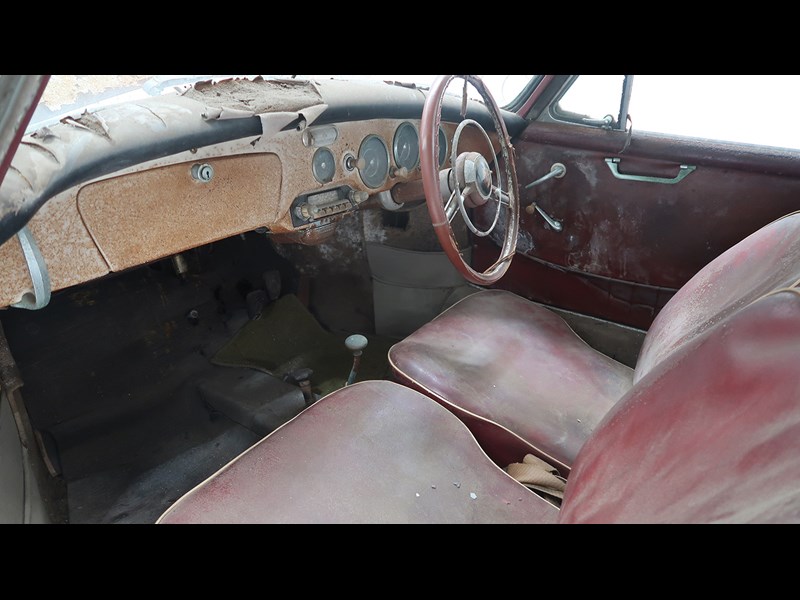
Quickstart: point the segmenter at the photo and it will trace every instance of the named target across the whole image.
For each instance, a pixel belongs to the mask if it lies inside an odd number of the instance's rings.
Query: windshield
[[[63,117],[84,109],[94,110],[104,105],[137,100],[151,96],[181,93],[198,81],[211,80],[217,81],[233,77],[253,78],[255,75],[52,75],[45,91],[29,125],[28,132],[59,121]],[[437,76],[433,75],[261,75],[266,79],[333,79],[401,82],[428,89]],[[506,106],[518,96],[534,75],[480,75],[499,106]],[[456,80],[448,91],[452,93],[461,93]],[[469,90],[470,97],[480,99],[477,93],[470,85]]]

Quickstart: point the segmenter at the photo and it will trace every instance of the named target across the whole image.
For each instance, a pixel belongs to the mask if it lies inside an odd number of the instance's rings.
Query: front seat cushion
[[[520,461],[525,453],[533,451],[549,462],[569,467],[596,425],[614,403],[628,391],[632,384],[633,370],[589,347],[556,313],[509,292],[487,289],[467,297],[390,349],[389,358],[397,379],[434,398],[467,422],[486,451],[499,465]],[[506,437],[499,441],[492,437],[490,423],[503,429]],[[510,447],[512,434],[520,443],[518,448]]]
[[[349,386],[331,393],[262,440],[176,502],[158,521],[164,523],[554,523],[559,510],[512,479],[487,457],[465,426],[452,414],[432,400],[411,389],[387,381],[369,381]]]

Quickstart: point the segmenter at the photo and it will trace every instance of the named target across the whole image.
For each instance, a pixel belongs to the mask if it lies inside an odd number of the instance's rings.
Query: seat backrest
[[[639,355],[633,381],[638,381],[670,354],[737,310],[771,291],[789,286],[800,280],[800,212],[795,212],[769,224],[746,238],[709,263],[678,291],[659,313],[648,332]]]
[[[795,287],[766,295],[690,341],[647,373],[608,413],[578,455],[568,482],[560,516],[560,522],[645,522],[649,523],[724,522],[800,522],[800,291]]]

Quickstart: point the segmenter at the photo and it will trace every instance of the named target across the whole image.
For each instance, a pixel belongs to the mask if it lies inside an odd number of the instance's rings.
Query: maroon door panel
[[[704,265],[743,238],[782,215],[800,209],[800,152],[785,150],[766,151],[758,147],[634,132],[625,151],[626,133],[568,124],[533,123],[514,141],[522,205],[533,201],[563,225],[562,231],[556,232],[537,214],[522,213],[518,254],[507,275],[497,285],[535,300],[646,329],[665,302]],[[619,159],[619,173],[674,179],[684,164],[696,168],[676,184],[623,180],[613,174],[605,159]],[[497,251],[489,241],[478,244],[475,255],[476,268],[482,268],[496,260]],[[524,186],[547,173],[556,161],[566,165],[566,175],[525,191]]]

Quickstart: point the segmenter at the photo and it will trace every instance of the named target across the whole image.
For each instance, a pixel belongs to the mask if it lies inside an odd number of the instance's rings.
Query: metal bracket
[[[677,175],[673,178],[649,176],[635,175],[620,173],[618,167],[620,162],[620,158],[606,158],[605,161],[615,178],[624,180],[670,184],[676,184],[682,180],[697,168],[696,166],[688,165],[680,165],[680,169]]]
[[[603,128],[601,129],[611,130],[615,123],[614,115],[608,114],[601,119],[583,118],[582,117],[581,122],[587,125],[596,126]]]
[[[12,307],[33,310],[41,309],[49,303],[51,295],[51,284],[46,264],[40,251],[29,229],[25,226],[17,232],[17,236],[25,258],[33,286],[33,294],[26,292],[20,301],[11,305]]]

